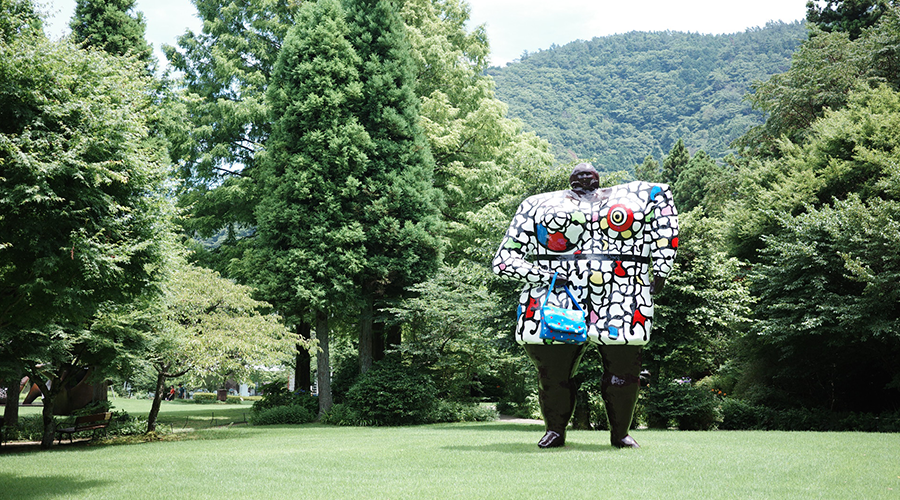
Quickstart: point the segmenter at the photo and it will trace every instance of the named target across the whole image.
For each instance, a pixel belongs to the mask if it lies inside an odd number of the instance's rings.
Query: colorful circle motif
[[[611,229],[620,233],[630,229],[634,221],[634,215],[633,211],[623,204],[618,204],[610,207],[607,217],[607,221]]]

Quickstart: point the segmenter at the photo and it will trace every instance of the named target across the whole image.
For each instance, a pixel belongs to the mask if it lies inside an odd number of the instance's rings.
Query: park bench
[[[111,421],[111,412],[96,414],[76,417],[74,426],[55,430],[59,437],[59,443],[61,443],[63,434],[68,434],[70,438],[70,442],[72,442],[72,434],[84,431],[93,431],[91,440],[95,437],[98,430],[103,430],[107,428]]]

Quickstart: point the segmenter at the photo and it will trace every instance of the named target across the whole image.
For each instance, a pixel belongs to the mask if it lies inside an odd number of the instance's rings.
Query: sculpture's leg
[[[571,380],[586,349],[586,345],[524,345],[526,352],[538,370],[539,380],[539,401],[545,424],[546,433],[537,445],[543,448],[564,446],[566,428],[574,412],[577,386]]]
[[[606,408],[610,429],[611,444],[618,448],[639,448],[638,444],[628,434],[631,425],[640,387],[641,355],[642,346],[623,346],[600,346],[604,372],[601,382],[601,393]]]

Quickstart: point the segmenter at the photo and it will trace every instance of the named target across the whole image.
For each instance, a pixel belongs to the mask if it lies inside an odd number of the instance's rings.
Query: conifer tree
[[[392,2],[384,0],[347,0],[346,7],[351,40],[362,62],[360,73],[363,97],[356,116],[371,138],[372,144],[359,195],[366,209],[357,218],[365,234],[366,261],[357,279],[364,299],[360,325],[360,366],[363,373],[372,365],[373,334],[374,312],[381,301],[400,297],[405,287],[422,281],[437,270],[441,251],[439,207],[440,194],[433,186],[434,164],[424,133],[419,124],[419,101],[415,92],[416,76],[403,21]]]
[[[267,154],[253,175],[260,189],[260,201],[256,211],[260,265],[257,276],[262,295],[287,315],[314,323],[320,350],[318,380],[320,411],[325,412],[330,406],[328,354],[329,316],[345,317],[357,296],[356,276],[365,267],[367,234],[362,225],[363,214],[369,209],[364,193],[372,141],[355,115],[364,97],[358,71],[361,61],[347,39],[348,29],[339,0],[323,0],[304,4],[299,13],[297,24],[289,31],[274,69],[267,95],[274,128],[267,144]]]
[[[151,69],[154,64],[152,49],[145,39],[146,24],[142,12],[137,12],[133,16],[130,12],[135,8],[135,0],[77,0],[74,14],[70,24],[72,35],[76,42],[82,43],[86,46],[96,48],[117,56],[134,55]]]

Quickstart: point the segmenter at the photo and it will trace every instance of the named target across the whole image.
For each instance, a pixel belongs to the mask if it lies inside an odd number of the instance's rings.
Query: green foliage
[[[852,40],[858,38],[863,30],[875,24],[883,14],[898,3],[893,0],[823,0],[808,0],[807,5],[807,14],[806,18],[808,22],[815,23],[825,32],[846,32]]]
[[[217,393],[208,393],[196,392],[192,394],[192,399],[195,403],[200,404],[204,404],[217,403]]]
[[[497,420],[499,414],[494,408],[476,403],[467,403],[439,400],[436,406],[431,420],[435,422],[469,422],[492,421]]]
[[[653,340],[644,350],[645,365],[658,380],[682,374],[698,377],[714,372],[733,355],[733,343],[743,336],[749,324],[753,300],[742,277],[744,273],[741,262],[726,255],[724,240],[725,226],[722,221],[705,215],[701,206],[691,211],[679,215],[680,234],[679,253],[674,270],[669,276],[662,291],[654,300],[658,316],[654,325]]]
[[[644,405],[644,415],[650,428],[666,428],[674,424],[681,430],[709,430],[714,428],[719,417],[717,410],[718,405],[715,395],[707,389],[694,386],[689,379],[676,379],[665,383],[659,383],[651,385],[648,398]]]
[[[746,97],[754,108],[768,114],[766,122],[750,130],[736,142],[746,153],[764,156],[780,156],[779,140],[784,138],[799,144],[805,143],[816,120],[824,116],[826,110],[836,111],[846,105],[853,89],[885,83],[895,90],[900,90],[900,72],[897,72],[900,46],[900,9],[889,9],[875,26],[865,31],[860,38],[853,40],[844,32],[824,33],[814,26],[810,28],[811,37],[793,55],[790,69],[767,80],[754,83],[752,93]]]
[[[498,298],[485,287],[488,271],[482,267],[461,264],[455,268],[444,267],[431,279],[410,289],[414,295],[389,310],[403,326],[404,342],[398,348],[403,357],[430,374],[441,397],[459,401],[467,400],[480,389],[481,381],[492,377],[500,366],[510,360],[500,352],[500,339],[507,337],[506,322],[497,317]]]
[[[321,419],[321,423],[330,425],[345,426],[364,426],[368,422],[363,421],[357,412],[349,404],[339,403],[332,406],[330,410],[324,414]]]
[[[318,412],[318,402],[316,397],[304,392],[290,392],[282,384],[267,384],[263,389],[264,393],[262,398],[254,402],[252,409],[254,414],[262,412],[273,408],[285,406],[300,406],[306,408],[310,413],[314,414]]]
[[[778,409],[760,405],[755,405],[741,399],[725,398],[721,405],[722,421],[717,428],[724,430],[808,431],[825,432],[843,431],[854,432],[900,432],[900,413],[895,411],[877,414],[853,412],[835,412],[823,409],[809,408]]]
[[[382,360],[361,376],[346,395],[345,404],[364,422],[370,425],[382,426],[413,425],[427,423],[431,420],[438,400],[435,387],[430,378],[403,364]]]
[[[146,23],[142,13],[138,11],[133,17],[131,13],[137,0],[76,0],[75,12],[70,22],[73,40],[83,46],[98,49],[117,56],[134,56],[150,69],[155,63],[152,53],[152,48],[145,40]]]
[[[167,199],[163,199],[164,157],[142,140],[148,133],[146,118],[150,104],[146,92],[148,83],[130,63],[100,53],[80,51],[64,43],[51,43],[39,39],[0,44],[0,135],[0,248],[3,291],[0,295],[0,329],[43,325],[52,320],[79,322],[91,317],[103,301],[126,301],[141,294],[150,286],[156,267],[162,259],[171,218]]]
[[[292,405],[290,406],[279,406],[255,412],[253,414],[251,418],[252,425],[293,425],[309,423],[315,421],[317,410],[313,411],[304,406],[298,405]]]
[[[14,38],[43,36],[42,28],[43,24],[42,19],[35,10],[35,4],[30,0],[0,0],[0,36],[0,43],[11,43]]]
[[[558,162],[588,159],[601,171],[624,170],[642,162],[648,155],[660,159],[680,138],[691,152],[702,149],[715,158],[725,156],[731,142],[762,121],[762,116],[742,100],[752,81],[762,79],[786,69],[792,52],[806,36],[802,24],[770,23],[764,28],[726,35],[706,35],[671,32],[642,33],[637,32],[578,41],[529,55],[503,68],[491,68],[488,72],[496,81],[498,97],[510,105],[510,115],[525,122],[529,128],[552,144]]]
[[[879,411],[892,408],[899,395],[900,378],[894,361],[900,353],[900,318],[896,307],[885,307],[900,302],[895,280],[900,279],[900,259],[895,258],[900,236],[900,203],[875,199],[865,203],[852,197],[796,217],[777,238],[770,238],[752,275],[754,292],[766,307],[758,309],[755,330],[758,335],[751,338],[756,362],[767,363],[763,383],[779,390],[795,404],[820,405],[833,409]],[[860,370],[869,375],[860,380],[847,376]]]

